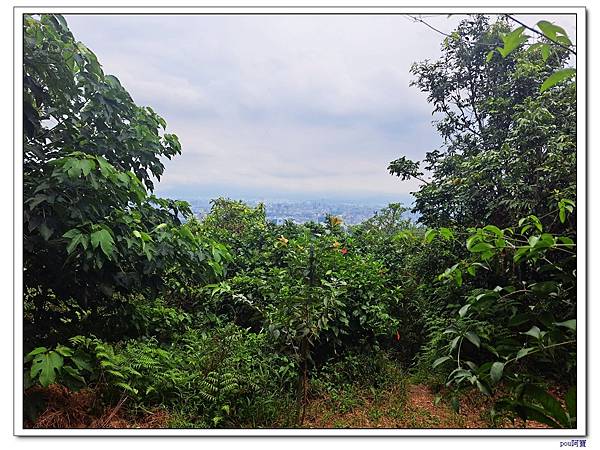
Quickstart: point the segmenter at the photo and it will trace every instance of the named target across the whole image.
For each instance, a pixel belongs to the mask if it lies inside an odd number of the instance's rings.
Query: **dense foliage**
[[[127,403],[132,415],[154,408],[168,409],[172,427],[265,427],[302,425],[310,398],[361,388],[379,389],[406,388],[408,375],[441,385],[458,411],[462,394],[472,388],[496,400],[489,419],[518,416],[554,427],[576,426],[576,182],[575,83],[565,71],[571,45],[563,29],[541,21],[539,42],[529,43],[522,27],[512,30],[508,18],[492,23],[484,15],[469,17],[443,42],[441,59],[413,65],[414,85],[428,94],[445,145],[426,154],[424,170],[403,156],[390,163],[389,171],[403,179],[416,178],[424,182],[415,194],[418,223],[406,218],[407,207],[393,203],[359,225],[347,227],[339,217],[329,216],[324,223],[270,223],[263,207],[223,198],[213,200],[211,212],[201,221],[193,217],[188,203],[155,197],[153,181],[163,174],[162,158],[171,158],[182,151],[176,136],[165,132],[166,122],[150,108],[137,106],[115,76],[104,74],[94,54],[74,38],[62,16],[43,15],[24,18],[24,366],[26,419],[31,420],[44,409],[39,389],[58,383],[72,390],[91,389],[108,405]]]
[[[420,214],[420,222],[430,226],[482,226],[488,224],[505,227],[532,213],[541,218],[555,207],[557,199],[564,197],[575,200],[575,132],[576,122],[575,83],[563,83],[559,87],[540,93],[540,86],[556,69],[562,67],[568,59],[568,53],[561,48],[555,49],[545,59],[539,47],[515,48],[504,57],[499,52],[489,53],[491,49],[501,44],[501,33],[510,30],[503,21],[490,25],[486,17],[480,15],[463,21],[454,33],[444,40],[442,59],[434,62],[427,61],[413,64],[411,71],[416,77],[412,84],[428,94],[428,99],[432,106],[437,128],[446,143],[442,148],[428,152],[423,163],[430,176],[416,194],[416,209]],[[404,178],[423,177],[419,162],[412,162],[404,157],[390,163],[390,172]]]

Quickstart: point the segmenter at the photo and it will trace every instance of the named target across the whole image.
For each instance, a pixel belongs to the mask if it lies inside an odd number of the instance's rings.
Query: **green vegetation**
[[[266,220],[264,207],[221,198],[213,201],[211,213],[201,222],[193,217],[188,203],[154,197],[152,178],[160,179],[164,169],[161,158],[171,158],[182,152],[177,137],[165,132],[166,122],[150,108],[137,106],[115,76],[104,74],[94,54],[72,36],[63,17],[52,15],[24,17],[24,341],[25,421],[31,427],[47,406],[49,389],[58,383],[72,392],[91,391],[104,408],[124,408],[131,423],[150,411],[165,410],[168,418],[161,426],[184,427],[406,426],[417,427],[464,426],[465,395],[482,397],[484,426],[503,426],[514,418],[567,429],[576,425],[576,85],[568,61],[572,45],[563,29],[544,21],[537,24],[541,38],[532,44],[521,27],[513,30],[507,17],[492,23],[484,16],[470,16],[444,41],[442,59],[413,64],[414,85],[428,94],[445,147],[428,153],[423,163],[402,157],[390,163],[390,174],[424,181],[415,195],[418,223],[405,218],[406,208],[394,203],[359,225],[347,227],[335,215],[320,223],[274,225]],[[436,407],[454,410],[442,420],[429,410],[412,410],[410,395],[424,385],[434,392]],[[339,415],[364,410],[363,423]]]

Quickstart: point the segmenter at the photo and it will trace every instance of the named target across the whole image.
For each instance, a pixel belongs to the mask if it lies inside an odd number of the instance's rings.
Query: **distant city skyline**
[[[345,225],[356,225],[370,218],[377,212],[388,205],[388,203],[326,200],[284,200],[272,201],[260,199],[246,199],[245,203],[251,206],[255,206],[259,203],[264,203],[267,220],[282,225],[287,219],[297,223],[303,223],[311,221],[321,223],[326,220],[327,215],[340,217]],[[190,203],[195,216],[202,219],[211,211],[210,199],[187,199]],[[416,220],[417,216],[407,210],[406,217]],[[403,203],[409,208],[409,204]]]

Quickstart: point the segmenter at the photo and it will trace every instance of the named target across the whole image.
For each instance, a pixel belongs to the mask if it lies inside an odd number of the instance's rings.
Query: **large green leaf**
[[[113,239],[110,233],[106,229],[102,229],[95,232],[91,234],[91,243],[94,249],[100,246],[102,250],[106,256],[111,257],[113,249]]]
[[[481,344],[480,339],[474,332],[470,331],[466,333],[465,334],[465,338],[466,338],[477,347],[479,348]]]
[[[533,405],[524,404],[520,404],[516,406],[515,405],[515,409],[524,420],[534,420],[541,423],[545,424],[553,428],[560,428],[560,424],[551,418],[547,416],[546,412],[542,409]]]
[[[497,47],[498,52],[505,58],[507,56],[516,49],[523,43],[529,39],[529,36],[523,34],[525,27],[519,27],[511,32],[506,34],[501,37],[504,44],[504,48]]]
[[[541,332],[538,326],[533,326],[526,332],[520,334],[523,334],[528,335],[534,337],[534,338],[539,340],[541,336]]]
[[[540,92],[542,93],[551,88],[555,86],[559,83],[568,79],[572,78],[576,73],[576,69],[572,68],[568,68],[560,70],[555,72],[546,79],[543,83],[540,88]]]
[[[78,370],[70,366],[63,366],[63,368],[64,372],[71,376],[73,378],[81,382],[85,382],[85,381],[84,377],[80,374]]]
[[[488,387],[486,383],[480,380],[476,380],[476,385],[481,392],[485,395],[489,396],[491,395],[491,391],[489,387]]]
[[[559,401],[543,389],[534,385],[528,385],[526,389],[527,396],[540,405],[543,409],[545,413],[563,427],[568,427],[570,423]]]
[[[73,355],[73,351],[71,348],[61,345],[57,345],[57,348],[56,346],[55,351],[64,357],[70,357]]]
[[[472,246],[469,250],[474,253],[479,253],[483,252],[488,251],[494,248],[494,246],[488,243],[482,242],[481,242]]]
[[[62,356],[54,351],[52,351],[45,353],[40,353],[34,357],[30,373],[32,378],[38,378],[40,383],[43,387],[47,387],[55,381],[57,371],[59,371],[63,365],[64,360]]]
[[[518,351],[516,356],[515,359],[517,359],[517,360],[527,355],[536,351],[536,349],[534,348],[523,348]]]
[[[83,159],[79,164],[81,168],[82,172],[84,176],[88,176],[93,169],[95,169],[96,165],[94,161],[90,159]]]
[[[568,46],[572,45],[572,44],[566,32],[563,28],[548,21],[542,20],[537,23],[537,25],[545,36],[552,41],[556,41]]]
[[[434,363],[433,362],[432,368],[435,368],[440,365],[447,361],[453,359],[449,356],[446,356],[438,358]]]
[[[496,383],[501,379],[503,372],[505,364],[501,362],[494,362],[491,367],[490,372],[490,376],[493,383]]]
[[[568,328],[571,330],[575,331],[576,329],[576,319],[572,319],[567,321],[559,322],[555,323],[555,325]]]
[[[467,304],[462,307],[461,307],[459,311],[459,315],[460,317],[464,317],[468,311],[471,306],[471,304]]]
[[[32,360],[35,356],[36,355],[47,352],[49,350],[45,347],[37,347],[26,355],[24,359],[25,364],[26,363]]]
[[[87,356],[82,354],[76,354],[71,357],[71,361],[76,365],[78,369],[87,370],[85,371],[92,372],[93,368]]]
[[[47,241],[52,235],[54,230],[50,227],[48,226],[46,222],[42,222],[38,228],[39,231],[42,237]]]

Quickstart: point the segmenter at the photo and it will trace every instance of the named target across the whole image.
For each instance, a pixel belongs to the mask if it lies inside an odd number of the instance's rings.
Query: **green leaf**
[[[470,236],[466,241],[466,247],[468,250],[472,250],[471,249],[476,242],[476,238],[477,240],[478,236]]]
[[[39,378],[39,382],[43,387],[47,387],[55,381],[56,377],[56,373],[63,365],[63,357],[54,351],[51,351],[47,353],[42,353],[35,356],[31,369],[30,374],[32,378]]]
[[[559,218],[561,223],[564,223],[566,219],[566,212],[563,206],[559,211]]]
[[[481,242],[472,246],[469,250],[474,253],[478,253],[485,252],[489,250],[494,249],[494,246],[488,243],[482,242]]]
[[[436,359],[432,365],[433,370],[434,369],[445,362],[452,359],[450,356],[446,356]]]
[[[453,410],[455,413],[459,413],[460,407],[459,399],[455,396],[451,398],[451,406]]]
[[[550,40],[556,41],[568,46],[572,45],[572,44],[566,32],[563,28],[548,21],[542,20],[537,23],[537,25],[545,36]]]
[[[491,394],[491,392],[488,386],[483,382],[479,380],[476,380],[476,384],[479,390],[485,395],[490,396]]]
[[[494,362],[491,367],[490,372],[490,377],[493,383],[497,383],[501,378],[502,376],[505,363],[499,362]]]
[[[477,365],[471,361],[465,361],[465,363],[471,370],[476,371],[477,371]]]
[[[557,282],[553,281],[544,281],[537,283],[531,284],[529,287],[534,293],[543,296],[547,296],[552,293],[558,292],[558,286]]]
[[[110,369],[109,368],[106,372],[111,374],[116,377],[122,379],[126,379],[127,377],[122,373],[118,371]]]
[[[464,317],[467,312],[471,306],[471,304],[465,304],[459,311],[459,315],[460,317]]]
[[[442,227],[439,229],[439,233],[443,238],[448,239],[448,240],[453,238],[454,236],[454,234],[452,230],[448,228]]]
[[[470,331],[469,330],[466,334],[465,332],[465,338],[466,338],[478,348],[479,348],[481,344],[480,339],[474,332]]]
[[[97,156],[96,159],[99,165],[99,166],[101,173],[104,177],[107,177],[116,170],[114,168],[103,156]]]
[[[532,52],[539,49],[540,50],[543,61],[546,62],[549,57],[551,49],[549,44],[539,42],[529,46],[529,47],[526,52]]]
[[[500,229],[497,227],[493,225],[486,225],[483,229],[484,231],[488,231],[494,234],[499,237],[503,237],[504,236],[504,232]]]
[[[106,229],[102,229],[95,232],[91,234],[91,243],[94,249],[100,246],[103,252],[106,256],[110,258],[112,254],[113,248],[113,239],[110,233]]]
[[[65,357],[71,357],[73,354],[73,350],[68,347],[63,346],[61,345],[57,345],[57,346],[55,349],[56,352]]]
[[[82,167],[79,160],[74,158],[66,158],[66,161],[63,167],[67,171],[67,175],[71,178],[77,178],[80,176]]]
[[[80,160],[80,165],[83,175],[85,176],[89,175],[92,170],[95,169],[96,165],[94,161],[90,159],[85,159],[81,161]]]
[[[548,425],[553,428],[560,428],[560,425],[546,415],[544,410],[538,407],[532,405],[524,404],[520,404],[515,407],[521,417],[525,420],[534,420],[544,424]]]
[[[520,247],[515,253],[513,257],[513,259],[515,262],[519,262],[522,258],[524,255],[530,251],[530,247]]]
[[[52,235],[54,231],[53,229],[48,226],[46,222],[42,222],[38,229],[40,233],[44,240],[48,241],[49,239]]]
[[[571,238],[563,236],[559,236],[557,239],[562,243],[570,246],[574,246],[575,244],[574,242]]]
[[[79,230],[75,228],[68,231],[63,234],[63,237],[71,239],[76,236],[81,234],[80,230]]]
[[[485,343],[482,343],[482,347],[487,350],[491,353],[493,354],[497,357],[499,357],[499,354],[497,350],[493,347]],[[488,362],[487,364],[489,364]]]
[[[24,359],[25,364],[26,363],[32,360],[35,355],[39,355],[38,354],[47,352],[49,350],[45,347],[37,347],[26,355]]]
[[[542,45],[540,49],[541,51],[543,61],[546,62],[548,59],[549,58],[551,49],[549,45],[545,44],[543,45]]]
[[[555,72],[546,79],[543,83],[540,88],[540,92],[542,93],[551,88],[555,86],[559,83],[565,80],[572,78],[576,73],[576,69],[572,68],[568,68],[560,70]]]
[[[462,276],[462,272],[460,269],[456,269],[454,272],[454,276],[456,284],[460,287],[461,285],[462,287],[463,280]]]
[[[534,352],[537,349],[533,348],[521,348],[517,353],[516,358],[517,360],[525,356],[530,353]]]
[[[528,335],[533,337],[538,340],[540,339],[541,334],[540,330],[537,326],[533,326],[526,332],[520,334],[523,334]]]
[[[194,236],[188,227],[184,225],[180,227],[180,233],[182,237],[184,237],[190,241],[194,241],[195,240]]]
[[[427,243],[431,243],[437,234],[437,231],[433,229],[428,229],[430,230],[427,230],[424,236],[424,241]]]
[[[504,48],[497,47],[497,49],[504,58],[529,39],[529,36],[523,34],[525,28],[521,26],[522,27],[517,28],[511,32],[501,36],[504,44]]]
[[[451,350],[455,350],[453,349],[456,348],[457,345],[459,340],[460,340],[461,336],[456,336],[451,342]]]
[[[71,361],[76,365],[78,369],[85,370],[89,372],[93,372],[93,368],[92,366],[86,357],[81,355],[75,355],[71,357]]]
[[[546,414],[561,425],[567,427],[569,426],[569,421],[559,401],[543,389],[534,385],[528,385],[526,390],[527,395],[533,400],[541,405]]]
[[[83,240],[83,236],[82,234],[78,234],[72,239],[71,239],[66,248],[68,254],[70,254],[74,251],[78,244],[82,242]]]
[[[566,321],[554,323],[555,325],[568,328],[573,331],[576,331],[576,319],[572,319]]]
[[[73,378],[81,382],[85,382],[85,380],[78,371],[78,370],[70,366],[63,366],[62,370],[68,374]]]

